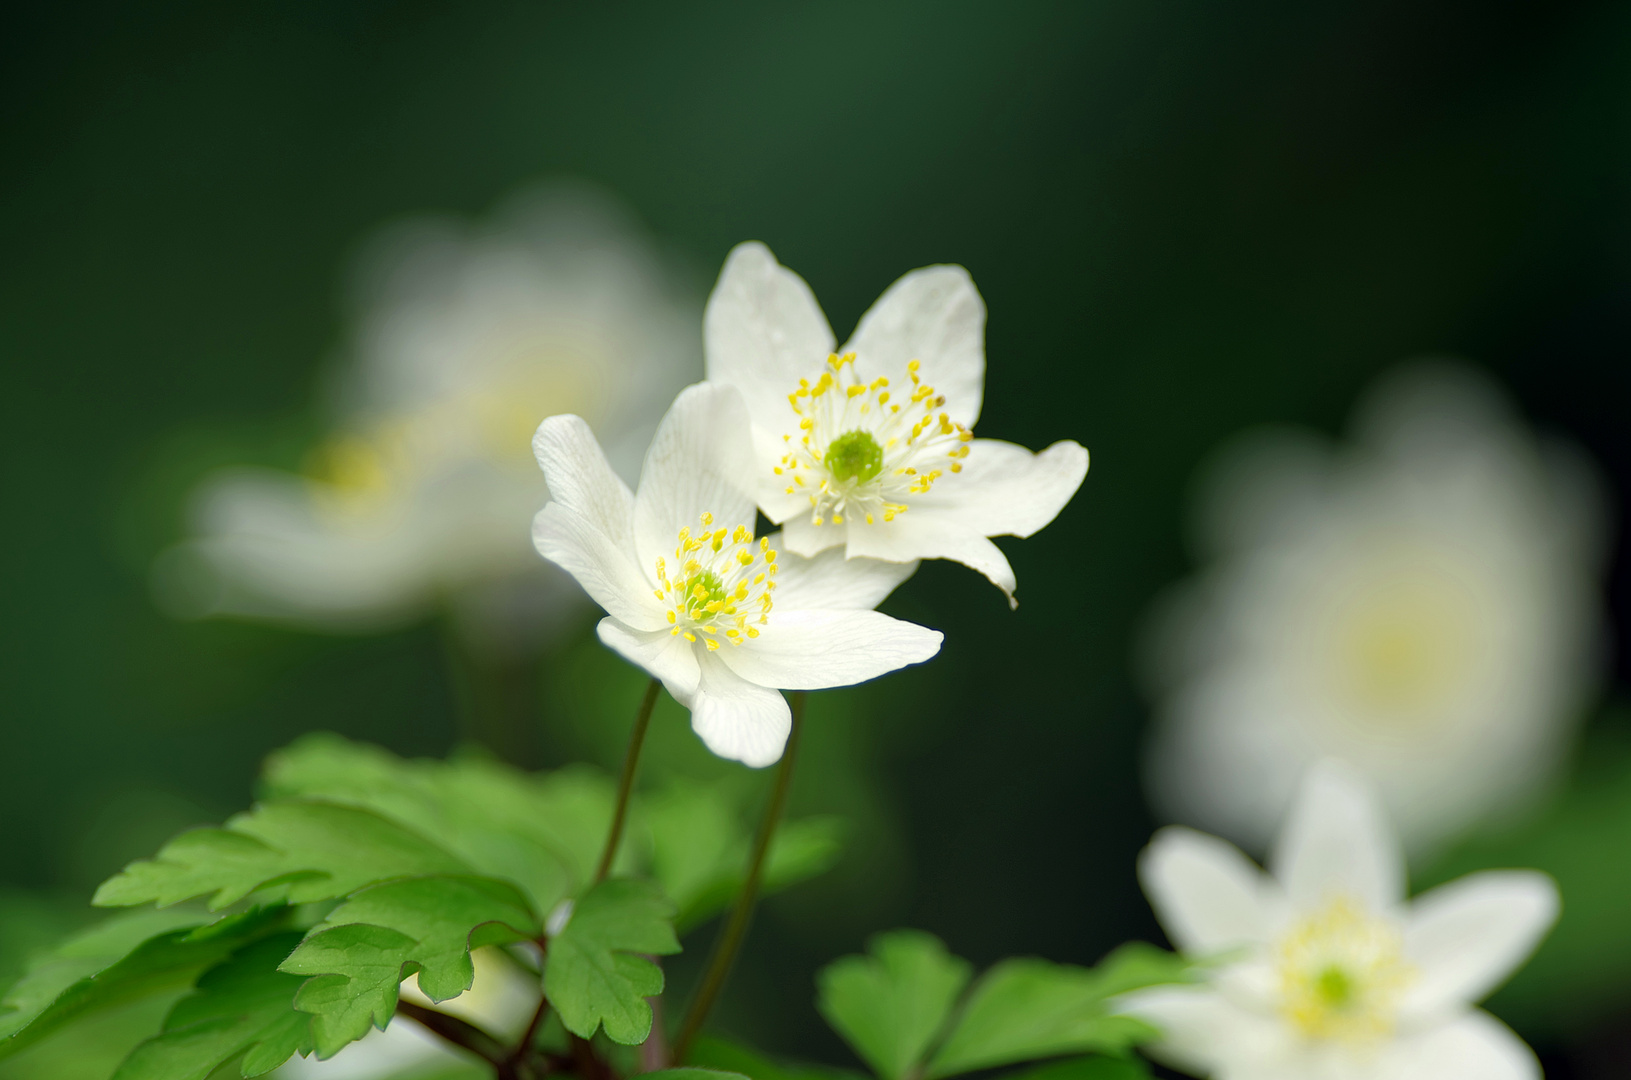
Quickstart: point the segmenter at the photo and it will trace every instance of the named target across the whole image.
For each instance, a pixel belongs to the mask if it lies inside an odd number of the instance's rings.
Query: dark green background
[[[991,308],[984,433],[1036,446],[1071,436],[1094,453],[1087,484],[1054,525],[1030,542],[1004,542],[1022,583],[1017,614],[971,571],[931,564],[892,601],[890,610],[946,630],[946,650],[932,665],[812,706],[812,764],[797,798],[863,817],[857,857],[882,890],[870,903],[838,884],[786,899],[761,920],[726,1023],[767,1045],[843,1059],[810,1007],[810,971],[876,928],[920,924],[980,963],[1017,951],[1087,962],[1127,935],[1155,936],[1131,863],[1150,830],[1133,767],[1144,710],[1127,673],[1131,637],[1148,598],[1184,570],[1184,486],[1205,450],[1240,426],[1273,419],[1336,429],[1359,387],[1391,362],[1422,353],[1457,352],[1492,367],[1536,422],[1583,442],[1624,497],[1631,470],[1631,7],[1621,4],[1122,2],[1089,4],[726,5],[128,4],[39,6],[0,15],[0,612],[0,880],[74,895],[169,830],[243,806],[260,756],[304,730],[327,727],[413,753],[443,753],[456,738],[457,691],[435,627],[369,639],[329,638],[232,624],[176,625],[150,606],[144,576],[153,552],[180,535],[183,492],[212,461],[294,462],[317,433],[314,378],[343,332],[337,282],[353,246],[382,220],[425,210],[480,214],[528,180],[585,176],[622,194],[663,241],[692,256],[704,286],[733,242],[758,237],[811,282],[842,338],[876,293],[907,268],[948,260],[968,266]],[[616,750],[569,717],[574,673],[606,670],[631,712],[639,683],[594,660],[552,667],[539,760]],[[1554,1076],[1590,1075],[1592,1051],[1586,1038],[1555,1057]],[[1621,617],[1629,593],[1623,546],[1611,588]]]

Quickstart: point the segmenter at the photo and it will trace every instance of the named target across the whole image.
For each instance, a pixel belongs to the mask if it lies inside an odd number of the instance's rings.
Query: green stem
[[[614,814],[603,852],[594,879],[597,884],[606,878],[614,861],[623,831],[640,753],[661,685],[658,679],[652,678],[642,699],[625,757]]]
[[[489,1033],[463,1020],[430,1008],[406,1001],[399,1001],[396,1012],[414,1021],[440,1037],[477,1055],[493,1066],[499,1077],[507,1078],[515,1074],[507,1048]]]
[[[806,693],[800,690],[791,696],[791,727],[772,791],[756,839],[741,892],[715,945],[710,961],[675,1044],[672,1059],[675,1064],[683,1065],[690,1049],[724,986],[749,925],[760,887],[768,854],[786,803],[801,732]]]

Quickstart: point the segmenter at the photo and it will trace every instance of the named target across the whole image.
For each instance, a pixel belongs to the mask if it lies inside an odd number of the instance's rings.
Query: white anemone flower
[[[1088,467],[1088,452],[1074,441],[1057,442],[1038,455],[1011,443],[973,437],[983,397],[985,306],[965,269],[947,265],[916,269],[893,284],[863,317],[847,345],[834,352],[834,334],[806,282],[778,263],[766,246],[750,241],[732,250],[705,310],[705,350],[708,379],[740,388],[752,417],[757,467],[757,502],[770,520],[784,527],[788,549],[806,557],[840,546],[848,556],[904,562],[933,557],[958,561],[983,573],[1013,602],[1016,576],[991,536],[1028,537],[1052,521],[1080,486]]]
[[[1382,381],[1358,411],[1354,440],[1339,452],[1311,433],[1279,432],[1236,445],[1211,474],[1201,517],[1210,570],[1169,599],[1152,639],[1158,698],[1156,731],[1148,764],[1152,796],[1165,814],[1261,851],[1305,768],[1326,755],[1346,760],[1378,786],[1410,849],[1422,854],[1499,815],[1520,813],[1554,776],[1595,688],[1601,625],[1601,523],[1590,470],[1564,446],[1536,442],[1486,379],[1443,363],[1409,367]]]
[[[568,571],[609,615],[598,625],[601,641],[654,676],[692,712],[693,728],[714,753],[758,768],[779,759],[790,728],[789,707],[778,689],[812,690],[858,683],[936,655],[942,634],[870,610],[915,570],[916,564],[844,559],[838,552],[809,559],[778,552],[779,534],[755,539],[750,438],[746,411],[735,389],[704,383],[683,390],[659,425],[634,494],[613,471],[583,418],[553,416],[540,425],[533,444],[553,497],[536,518],[533,535],[540,554]]]
[[[1402,852],[1372,789],[1350,769],[1327,761],[1312,768],[1288,816],[1267,876],[1230,843],[1180,827],[1161,829],[1140,859],[1140,878],[1162,925],[1185,957],[1209,961],[1200,985],[1155,988],[1129,995],[1124,1008],[1163,1030],[1151,1053],[1177,1067],[1216,1080],[1539,1080],[1541,1070],[1531,1050],[1496,1018],[1473,1006],[1521,964],[1555,920],[1559,899],[1552,879],[1534,871],[1500,870],[1473,874],[1406,901]]]
[[[400,625],[447,606],[478,647],[525,646],[576,604],[577,591],[530,549],[527,524],[548,493],[528,450],[539,417],[570,411],[586,417],[604,434],[615,462],[631,474],[665,405],[701,370],[695,302],[618,205],[591,190],[558,186],[523,195],[481,225],[441,219],[408,222],[385,231],[367,250],[356,275],[353,328],[342,366],[332,376],[334,428],[300,475],[261,468],[232,468],[208,477],[193,498],[194,538],[163,556],[154,571],[160,602],[179,615],[249,617],[321,629],[368,631]]]

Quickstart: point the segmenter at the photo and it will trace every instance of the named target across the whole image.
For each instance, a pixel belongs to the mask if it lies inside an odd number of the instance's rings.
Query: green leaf
[[[267,797],[319,799],[364,808],[399,822],[457,853],[482,875],[512,880],[530,894],[538,910],[549,911],[561,899],[589,885],[611,816],[616,790],[610,779],[590,767],[572,767],[547,774],[531,774],[475,756],[446,761],[401,759],[379,748],[321,733],[305,737],[269,757],[261,784]],[[617,865],[629,865],[634,854],[626,850]]]
[[[1148,1080],[1152,1075],[1148,1066],[1141,1058],[1093,1056],[1072,1058],[1051,1062],[1022,1072],[1004,1075],[1003,1080]]]
[[[682,933],[700,924],[726,908],[740,889],[752,837],[736,798],[716,785],[673,782],[665,790],[642,799],[639,819],[651,833],[651,872],[678,907],[677,927]],[[843,822],[835,817],[814,817],[784,823],[775,836],[766,866],[762,892],[765,896],[825,871],[836,861],[842,849]]]
[[[269,802],[230,820],[225,828],[191,830],[168,842],[155,859],[136,861],[101,886],[92,902],[100,906],[127,906],[152,902],[165,906],[194,897],[210,895],[211,910],[228,906],[252,892],[277,886],[292,904],[336,898],[372,882],[408,875],[468,872],[469,867],[419,835],[391,821],[361,809],[314,801]]]
[[[679,1067],[640,1074],[653,1080],[750,1080],[746,1076],[738,1073],[698,1067]]]
[[[696,1067],[740,1074],[755,1080],[860,1080],[861,1074],[824,1065],[774,1062],[750,1048],[713,1036],[702,1036],[696,1041],[687,1057],[689,1063]]]
[[[195,910],[146,911],[117,916],[73,938],[35,964],[0,1002],[0,1057],[10,1056],[55,1030],[91,1012],[146,996],[189,986],[202,971],[219,962],[240,946],[288,926],[292,915],[288,908],[277,906],[213,920]]]
[[[300,933],[276,935],[245,947],[201,977],[194,993],[180,1000],[165,1021],[163,1033],[139,1045],[114,1074],[113,1080],[204,1080],[219,1066],[242,1055],[239,1070],[244,1077],[260,1076],[277,1068],[297,1052],[311,1051],[311,1017],[294,1009],[293,999],[301,978],[279,972],[277,965],[301,942]]]
[[[417,971],[421,990],[435,1002],[452,998],[469,989],[475,976],[470,949],[537,937],[542,931],[526,897],[511,883],[471,876],[436,876],[387,882],[359,892],[339,907],[280,965],[281,972],[312,977],[295,994],[295,1008],[313,1014],[312,1031],[318,1056],[326,1058],[367,1033],[370,1025],[383,1029],[396,1010],[399,984]]]
[[[664,985],[662,969],[638,954],[672,954],[680,950],[673,928],[674,907],[655,885],[637,880],[607,879],[578,899],[564,928],[550,940],[544,975],[544,990],[567,1030],[589,1039],[602,1024],[610,1039],[628,1045],[643,1042],[651,1030],[652,1014],[646,998],[661,993]]]
[[[916,1066],[943,1028],[948,1014],[972,972],[968,962],[949,954],[940,940],[921,931],[901,930],[875,936],[869,943],[870,956],[848,956],[829,965],[818,974],[818,1006],[823,1015],[864,1061],[886,1080],[897,1080]]]
[[[1031,958],[1013,959],[996,964],[975,985],[950,1034],[929,1062],[926,1073],[930,1079],[1064,1054],[1098,1052],[1119,1053],[1156,1035],[1155,1030],[1142,1021],[1110,1012],[1109,999],[1138,987],[1186,980],[1186,967],[1179,958],[1148,945],[1136,942],[1115,951],[1094,970]]]

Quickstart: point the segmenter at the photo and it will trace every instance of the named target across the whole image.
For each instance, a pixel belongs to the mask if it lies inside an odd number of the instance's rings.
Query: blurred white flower
[[[1406,903],[1402,852],[1371,789],[1347,768],[1327,761],[1311,770],[1286,822],[1275,853],[1273,877],[1263,874],[1232,844],[1177,826],[1161,830],[1140,859],[1140,877],[1158,917],[1175,945],[1189,958],[1209,960],[1202,985],[1153,988],[1127,996],[1124,1008],[1164,1031],[1151,1052],[1179,1068],[1218,1080],[1539,1080],[1540,1066],[1527,1046],[1495,1018],[1473,1006],[1521,964],[1555,920],[1559,902],[1553,880],[1538,872],[1503,870],[1472,874]]]
[[[331,437],[311,455],[308,476],[240,467],[208,477],[195,495],[195,537],[162,556],[154,571],[158,599],[178,615],[239,615],[315,627],[367,630],[409,622],[445,603],[480,644],[502,645],[534,634],[578,594],[530,549],[527,524],[547,492],[529,451],[530,436],[543,416],[570,411],[590,418],[605,437],[615,466],[633,468],[668,400],[699,371],[700,312],[617,205],[587,189],[552,188],[526,194],[478,226],[445,219],[408,222],[381,235],[359,264],[352,340],[332,386],[336,416]]]
[[[1489,384],[1467,369],[1433,363],[1406,369],[1383,381],[1359,411],[1352,445],[1338,453],[1311,434],[1284,432],[1259,436],[1222,457],[1204,494],[1200,533],[1214,567],[1171,597],[1154,621],[1149,656],[1159,699],[1147,780],[1159,810],[1261,850],[1303,770],[1327,754],[1347,760],[1378,786],[1409,847],[1420,851],[1525,803],[1556,770],[1594,685],[1599,646],[1601,521],[1589,467],[1562,447],[1536,444]]]
[[[405,1080],[420,1074],[438,1075],[452,1065],[476,1061],[410,1020],[398,1015],[382,1030],[375,1030],[326,1061],[296,1056],[274,1074],[280,1080]],[[470,990],[433,1008],[463,1019],[502,1039],[519,1039],[536,1005],[540,991],[536,977],[529,976],[491,947],[471,952],[476,974]],[[416,976],[401,984],[401,998],[427,1006],[434,1005],[418,988]]]
[[[705,322],[707,377],[741,390],[754,425],[757,501],[771,521],[784,526],[788,549],[806,557],[839,546],[850,556],[905,562],[926,558],[954,559],[986,575],[1014,604],[1015,575],[991,536],[1028,537],[1052,521],[1080,486],[1088,468],[1088,452],[1066,439],[1037,454],[1009,442],[973,438],[983,399],[985,306],[965,269],[947,265],[915,269],[890,286],[863,317],[850,341],[836,354],[833,334],[808,285],[760,244],[749,241],[732,250],[708,303]]]
[[[936,655],[943,638],[940,633],[872,611],[918,564],[846,559],[837,551],[810,559],[778,553],[779,535],[755,538],[751,437],[746,409],[734,387],[704,383],[683,390],[657,429],[634,494],[610,468],[588,425],[578,416],[551,417],[539,427],[534,446],[554,498],[537,515],[533,534],[540,553],[572,574],[608,615],[598,626],[601,642],[661,680],[672,696],[691,710],[694,729],[713,753],[757,768],[779,760],[791,726],[790,708],[778,689],[817,689],[856,684]]]

